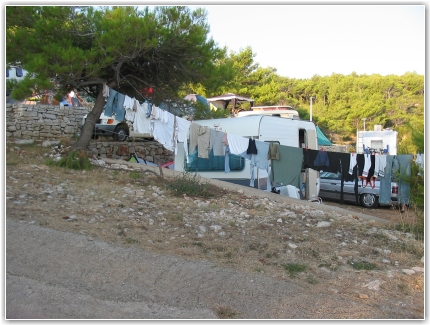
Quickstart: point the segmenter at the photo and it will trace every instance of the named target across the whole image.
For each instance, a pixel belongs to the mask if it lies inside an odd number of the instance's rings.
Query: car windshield
[[[339,173],[325,172],[321,172],[320,177],[326,179],[338,179],[340,175]]]

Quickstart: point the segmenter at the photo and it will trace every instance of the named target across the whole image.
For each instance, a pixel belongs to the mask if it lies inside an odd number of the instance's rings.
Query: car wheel
[[[361,195],[361,203],[363,207],[368,208],[376,208],[378,205],[378,197],[373,194],[367,193]]]
[[[114,132],[114,134],[113,136],[115,141],[120,141],[122,142],[126,140],[128,136],[128,128],[124,125],[121,125],[117,126]]]

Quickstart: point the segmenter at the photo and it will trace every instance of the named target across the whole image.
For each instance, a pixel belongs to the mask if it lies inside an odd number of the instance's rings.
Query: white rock
[[[390,264],[390,261],[386,259],[382,259],[382,263],[389,264]]]
[[[221,230],[221,226],[217,225],[212,225],[209,227],[215,231],[215,232],[219,232]]]
[[[332,224],[329,222],[325,221],[322,221],[318,222],[318,223],[316,227],[328,227]]]
[[[298,247],[298,246],[292,243],[288,243],[288,246],[294,249]]]
[[[200,231],[202,232],[206,232],[207,230],[208,229],[204,226],[199,226]]]
[[[414,267],[411,269],[417,272],[421,272],[424,273],[424,268],[422,267]]]
[[[364,285],[362,286],[364,287],[368,287],[368,289],[372,290],[379,291],[381,283],[382,284],[386,282],[378,279]]]
[[[277,219],[278,224],[279,223],[282,223],[283,222],[281,218]]]
[[[402,269],[402,272],[408,275],[411,275],[416,273],[414,270],[410,269]]]

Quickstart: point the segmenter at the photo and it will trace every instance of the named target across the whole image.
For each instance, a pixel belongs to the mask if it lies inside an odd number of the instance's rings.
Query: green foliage
[[[355,269],[358,270],[372,270],[376,268],[375,264],[365,261],[353,261],[351,260],[347,262]]]
[[[141,174],[137,171],[134,170],[129,173],[129,177],[133,179],[139,179],[141,176]]]
[[[192,11],[186,6],[156,6],[152,11],[147,7],[140,11],[139,7],[123,6],[98,7],[60,6],[7,6],[6,11],[6,62],[21,61],[24,69],[31,73],[33,82],[31,88],[52,82],[56,92],[64,94],[66,87],[70,85],[82,93],[86,92],[95,99],[101,90],[100,85],[104,82],[130,96],[142,99],[141,90],[147,86],[155,89],[154,102],[158,103],[165,99],[174,97],[183,85],[189,83],[198,83],[217,70],[215,62],[225,53],[217,48],[213,40],[208,37],[209,27],[206,21],[207,13],[204,9],[198,8]],[[23,96],[30,85],[22,84],[14,90],[13,96]]]
[[[55,166],[69,169],[80,170],[91,170],[91,164],[87,153],[83,151],[77,152],[72,150],[67,157],[63,157],[56,161],[51,158],[46,160],[46,166]]]
[[[305,271],[307,267],[304,265],[293,263],[289,263],[287,264],[281,264],[284,268],[289,273],[290,277],[295,277],[297,274]]]
[[[206,198],[211,196],[209,189],[209,182],[202,180],[201,176],[197,174],[193,174],[185,171],[179,175],[175,176],[173,180],[169,180],[167,184],[168,187],[175,195],[180,196],[186,195],[191,196],[197,196]]]
[[[213,109],[212,107],[200,102],[196,102],[193,106],[195,110],[194,111],[193,119],[196,120],[210,119],[217,118],[223,118],[228,117],[229,113],[229,111],[228,110],[218,109]]]

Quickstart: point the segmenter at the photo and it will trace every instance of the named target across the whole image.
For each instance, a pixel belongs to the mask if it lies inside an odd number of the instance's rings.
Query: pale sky
[[[255,55],[254,62],[259,63],[261,67],[275,67],[279,75],[291,78],[310,78],[315,75],[326,76],[336,73],[347,75],[353,72],[359,74],[402,75],[407,72],[415,72],[425,75],[425,5],[359,5],[288,5],[250,5],[216,5],[194,4],[189,8],[204,7],[208,12],[208,21],[213,39],[221,47],[225,46],[236,53],[250,45]]]

